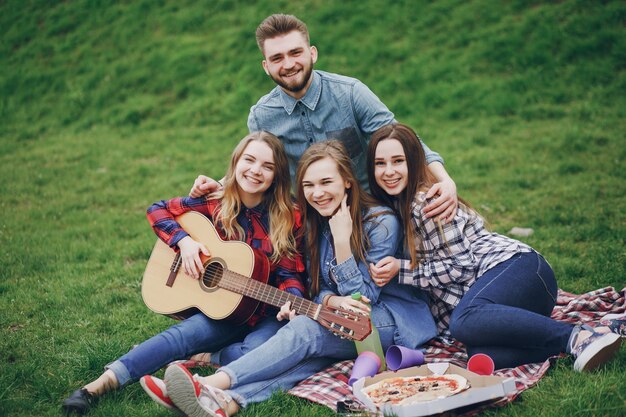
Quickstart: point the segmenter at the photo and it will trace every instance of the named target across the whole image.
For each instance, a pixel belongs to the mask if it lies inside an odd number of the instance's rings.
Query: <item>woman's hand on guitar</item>
[[[296,311],[291,309],[291,301],[287,301],[281,308],[276,317],[278,321],[281,321],[285,319],[290,320],[292,320],[296,315]]]
[[[366,297],[362,296],[361,301],[353,299],[351,296],[333,296],[328,299],[328,304],[334,307],[338,307],[364,315],[368,315],[370,311],[370,307],[362,301],[365,301],[367,304],[370,300]]]
[[[199,253],[203,253],[205,256],[210,257],[210,252],[204,244],[196,241],[188,235],[178,242],[178,246],[180,250],[181,257],[183,268],[186,274],[198,280],[204,272],[204,268],[202,260],[200,258]]]

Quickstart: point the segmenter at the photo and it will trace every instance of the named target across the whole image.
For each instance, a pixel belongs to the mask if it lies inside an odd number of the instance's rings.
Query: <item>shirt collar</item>
[[[267,206],[265,201],[262,201],[261,203],[256,206],[252,208],[248,208],[244,205],[242,203],[241,208],[241,214],[248,215],[253,216],[251,217],[261,218],[264,213],[267,212]]]
[[[312,77],[312,81],[305,95],[300,99],[295,99],[284,91],[280,86],[278,89],[285,111],[290,115],[292,114],[298,102],[300,102],[312,111],[314,111],[319,101],[321,94],[321,78],[317,71],[313,71],[311,77]]]
[[[332,234],[328,220],[329,219],[323,218],[322,218],[320,226],[322,235],[326,237],[331,241],[332,241]]]

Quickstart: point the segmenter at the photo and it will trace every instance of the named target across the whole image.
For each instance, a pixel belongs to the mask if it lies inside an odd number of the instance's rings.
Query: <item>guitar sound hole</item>
[[[205,272],[203,276],[203,283],[206,287],[211,288],[217,287],[219,282],[223,275],[224,268],[222,264],[218,262],[211,262],[205,266]]]

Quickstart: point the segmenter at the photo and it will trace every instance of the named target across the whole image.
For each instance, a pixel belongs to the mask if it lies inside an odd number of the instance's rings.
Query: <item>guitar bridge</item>
[[[168,279],[165,286],[172,287],[176,278],[176,276],[180,268],[182,262],[181,261],[181,257],[180,253],[177,253],[174,259],[170,268],[170,273],[168,277]]]

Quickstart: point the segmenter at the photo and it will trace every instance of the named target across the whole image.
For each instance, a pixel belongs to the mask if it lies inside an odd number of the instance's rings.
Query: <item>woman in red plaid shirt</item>
[[[493,358],[496,369],[513,367],[528,363],[545,361],[549,357],[565,352],[570,353],[576,358],[574,370],[588,371],[609,360],[620,347],[620,336],[612,332],[617,322],[593,328],[586,325],[576,326],[552,319],[550,315],[555,305],[558,287],[552,269],[539,253],[524,243],[486,230],[482,216],[465,204],[461,204],[452,220],[446,223],[425,216],[423,208],[430,200],[427,192],[434,180],[426,168],[425,157],[419,139],[410,127],[400,124],[392,124],[379,129],[373,134],[368,146],[368,175],[373,195],[395,208],[405,227],[405,259],[388,257],[371,266],[372,275],[379,286],[384,286],[397,275],[399,283],[424,288],[430,295],[432,312],[442,335],[450,335],[465,344],[469,355],[483,352]]]
[[[305,269],[301,249],[301,216],[292,199],[288,161],[282,144],[278,138],[268,132],[255,132],[245,137],[234,150],[222,189],[206,197],[197,198],[183,197],[155,203],[147,210],[147,216],[157,236],[175,250],[180,252],[183,269],[190,279],[199,279],[204,270],[199,254],[210,255],[207,247],[193,239],[176,221],[176,217],[190,211],[198,212],[211,219],[223,240],[241,240],[265,254],[270,260],[269,284],[300,297],[304,296]],[[161,380],[148,375],[175,360],[187,358],[200,352],[218,352],[211,357],[212,364],[223,365],[239,357],[271,337],[286,322],[279,322],[267,305],[262,304],[245,325],[235,326],[225,321],[214,320],[201,313],[197,313],[138,345],[126,354],[105,367],[106,371],[97,379],[76,391],[62,403],[65,410],[82,414],[87,411],[97,396],[141,379],[142,386],[153,399],[167,407],[172,407]]]

